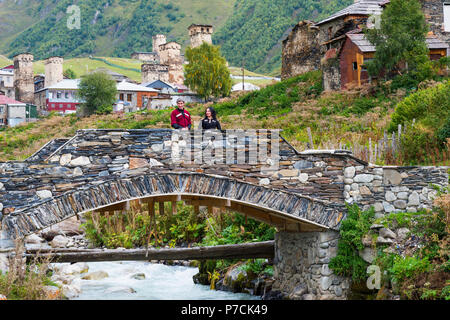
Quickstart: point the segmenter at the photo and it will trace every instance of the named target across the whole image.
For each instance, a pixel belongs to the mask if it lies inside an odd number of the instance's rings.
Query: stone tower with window
[[[15,96],[15,100],[25,103],[34,104],[34,90],[33,67],[33,55],[29,53],[24,53],[16,55],[13,59],[14,65],[14,80]]]
[[[211,25],[200,25],[192,24],[192,25],[188,27],[189,34],[190,38],[191,47],[194,48],[199,46],[204,42],[208,42],[206,43],[212,44],[212,40],[213,26]]]

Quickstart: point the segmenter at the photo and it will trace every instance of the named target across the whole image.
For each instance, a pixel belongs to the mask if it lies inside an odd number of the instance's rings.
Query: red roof
[[[21,104],[25,105],[25,103],[20,102],[10,98],[4,95],[0,95],[0,105],[7,105],[9,104],[14,105]]]
[[[8,65],[10,66],[6,66],[0,69],[1,70],[13,70],[14,69],[14,65]]]

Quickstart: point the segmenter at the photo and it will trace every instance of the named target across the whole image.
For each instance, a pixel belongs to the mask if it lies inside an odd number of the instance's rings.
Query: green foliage
[[[77,94],[82,101],[85,101],[81,104],[82,108],[81,115],[90,115],[98,111],[101,112],[106,112],[111,105],[116,101],[117,90],[116,83],[109,75],[103,72],[94,72],[94,73],[83,76],[80,82]]]
[[[198,93],[202,97],[207,99],[213,96],[215,97],[228,96],[231,90],[232,82],[228,68],[226,64],[226,60],[221,56],[219,47],[204,42],[201,46],[195,48],[187,47],[185,55],[189,64],[185,66],[185,84]]]
[[[275,229],[263,223],[258,222],[252,219],[248,219],[237,213],[234,213],[225,215],[219,219],[208,218],[207,221],[206,233],[201,244],[205,246],[221,245],[226,244],[235,244],[249,242],[273,240],[274,239]]]
[[[414,119],[428,127],[440,128],[447,120],[450,116],[450,81],[446,81],[433,87],[420,90],[415,93],[410,95],[397,105],[391,119],[389,129],[391,132],[395,130],[399,124],[410,123]]]
[[[63,76],[69,79],[75,79],[77,78],[76,74],[73,70],[69,68],[70,69],[65,70],[63,74],[65,75]]]
[[[95,113],[98,114],[111,114],[113,111],[113,106],[111,105],[102,105],[96,109]]]
[[[381,106],[386,110],[388,105],[392,103],[384,95],[379,93],[373,96],[353,97],[339,93],[334,93],[324,97],[320,97],[317,102],[317,106],[321,108],[319,112],[320,114],[325,116],[334,114],[348,117],[352,115],[356,115],[361,116],[371,111],[375,108]]]
[[[407,279],[410,279],[416,277],[422,273],[430,271],[431,267],[431,264],[427,257],[423,258],[420,258],[416,256],[410,257],[411,256],[402,257],[397,255],[394,259],[394,263],[392,269],[390,270],[392,274],[394,279],[401,283]]]
[[[441,292],[441,296],[440,297],[445,300],[448,301],[450,300],[450,285],[448,285],[444,287]]]
[[[368,39],[376,48],[375,58],[367,63],[367,67],[370,74],[377,77],[382,72],[388,75],[392,72],[396,74],[401,74],[401,69],[400,62],[408,62],[408,71],[426,75],[429,65],[422,65],[427,61],[429,61],[427,56],[428,52],[425,41],[425,36],[428,30],[424,15],[421,9],[421,3],[417,0],[392,0],[389,4],[383,11],[381,18],[380,28],[365,29],[364,31]]]
[[[411,126],[414,118],[416,121],[416,125],[401,136],[401,147],[400,152],[403,159],[404,163],[413,165],[432,162],[434,158],[439,159],[443,157],[446,150],[445,142],[450,136],[450,81],[446,81],[435,86],[420,90],[410,95],[398,104],[391,118],[391,122],[389,126],[390,132],[395,131],[399,124]]]
[[[81,16],[81,29],[68,29],[67,22],[71,16],[66,12],[68,7],[74,4],[72,0],[48,1],[40,1],[40,5],[32,12],[33,18],[39,22],[31,25],[25,31],[20,33],[15,37],[10,46],[11,56],[21,52],[32,51],[36,59],[46,59],[49,54],[67,57],[76,57],[95,53],[104,39],[118,38],[123,39],[115,44],[106,48],[115,55],[127,57],[134,51],[148,51],[148,47],[152,40],[152,36],[159,33],[169,33],[172,29],[171,24],[163,25],[159,21],[167,9],[156,0],[128,0],[118,4],[111,0],[81,0],[74,3],[80,8]],[[108,10],[109,7],[122,6],[121,10]]]
[[[261,119],[270,116],[285,114],[292,111],[292,105],[297,102],[320,95],[323,90],[321,72],[309,72],[299,76],[287,79],[273,85],[264,88],[258,91],[254,91],[238,98],[237,100],[233,101],[216,104],[213,106],[219,116],[238,114],[242,114],[244,111],[249,114],[256,115]]]
[[[329,266],[332,269],[339,275],[351,277],[356,281],[366,279],[366,270],[368,265],[359,255],[358,251],[364,249],[362,238],[368,231],[373,220],[374,214],[373,206],[370,210],[363,211],[355,204],[351,206],[347,206],[348,213],[346,219],[342,221],[340,232],[341,237],[338,243],[338,249],[337,256],[331,259]]]

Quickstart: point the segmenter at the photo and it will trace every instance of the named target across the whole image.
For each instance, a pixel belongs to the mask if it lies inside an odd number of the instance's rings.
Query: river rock
[[[43,286],[42,288],[45,293],[47,299],[50,300],[57,299],[62,293],[60,289],[58,287],[54,286]]]
[[[130,277],[136,280],[144,280],[146,277],[144,273],[138,273],[133,275]]]
[[[136,292],[133,288],[129,287],[121,286],[116,286],[118,287],[113,287],[109,288],[104,291],[105,294],[118,293],[136,293]]]
[[[108,273],[104,271],[97,271],[88,274],[82,277],[83,280],[100,280],[109,277]]]
[[[77,282],[75,280],[69,285],[63,285],[62,288],[62,293],[66,298],[71,299],[72,299],[78,296],[81,292],[81,285]]]
[[[26,237],[25,239],[25,243],[30,244],[39,244],[45,241],[45,240],[38,236],[39,235],[33,234],[31,235]]]
[[[234,292],[240,292],[243,287],[244,287],[244,283],[247,279],[247,274],[245,270],[241,270],[240,268],[236,267],[231,269],[225,274],[223,282],[224,286],[228,287]]]
[[[298,300],[302,299],[302,296],[308,292],[307,284],[303,283],[294,288],[292,293],[289,295],[289,299],[292,300]]]
[[[58,235],[53,238],[53,239],[49,244],[54,248],[64,248],[68,244],[70,239],[62,235]]]

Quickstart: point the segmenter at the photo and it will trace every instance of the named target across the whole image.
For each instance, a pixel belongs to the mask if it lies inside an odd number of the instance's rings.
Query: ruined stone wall
[[[158,64],[142,64],[141,69],[142,83],[148,83],[153,82],[157,80],[160,80],[164,82],[169,82],[169,67],[168,65]]]
[[[320,25],[310,21],[302,21],[297,24],[286,39],[283,41],[282,56],[282,79],[293,77],[312,70],[322,70],[328,74],[324,76],[324,87],[334,90],[340,90],[340,70],[333,65],[323,64],[323,59],[327,60],[326,54],[331,50],[335,51],[335,56],[339,59],[340,52],[345,40],[345,33],[346,33],[356,28],[367,24],[367,16],[352,16],[352,17],[336,19]]]
[[[131,55],[131,59],[134,59],[139,60],[143,62],[147,62],[149,63],[153,62],[158,62],[159,60],[158,54],[153,52],[136,52]]]
[[[14,78],[15,96],[15,100],[26,103],[34,104],[34,89],[33,66],[33,55],[31,54],[26,53],[17,55],[13,58],[14,64]]]
[[[298,24],[297,24],[287,38],[282,42],[282,71],[281,78],[285,79],[296,76],[309,71],[318,70],[320,66],[321,53],[320,52],[320,44],[318,28],[314,26],[313,22],[307,21],[302,21]]]

